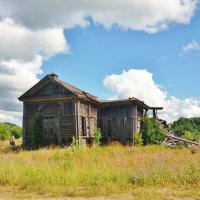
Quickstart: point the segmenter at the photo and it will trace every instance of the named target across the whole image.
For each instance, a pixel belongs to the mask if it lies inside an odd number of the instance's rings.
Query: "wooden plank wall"
[[[23,120],[24,140],[24,144],[27,146],[31,146],[32,144],[33,125],[34,119],[36,115],[39,111],[43,116],[43,120],[44,120],[49,117],[53,117],[55,118],[54,123],[54,131],[58,138],[58,142],[60,143],[64,140],[67,141],[72,139],[73,135],[75,135],[76,128],[75,115],[75,101],[62,101],[58,102],[46,102],[28,103],[24,103],[24,115]],[[44,140],[46,140],[50,136],[44,135]],[[44,143],[48,143],[49,142],[45,141]]]
[[[94,106],[87,103],[78,101],[78,122],[79,126],[78,127],[78,131],[79,137],[82,137],[83,135],[82,125],[83,121],[82,122],[82,117],[84,117],[86,118],[87,128],[87,137],[93,136],[93,134],[97,127],[97,107]]]
[[[116,140],[120,142],[125,143],[133,140],[134,126],[134,124],[135,106],[130,105],[124,106],[117,106],[113,107],[113,106],[108,107],[100,108],[98,114],[98,127],[101,128],[102,134],[103,132],[103,137],[105,141],[113,140],[114,141]]]
[[[55,117],[55,133],[58,138],[58,142],[62,143],[63,140],[67,141],[72,139],[73,136],[77,136],[79,138],[83,137],[83,131],[82,125],[83,121],[82,117],[84,117],[86,121],[87,127],[87,133],[84,137],[91,137],[97,127],[97,117],[98,119],[98,127],[100,127],[102,131],[104,139],[107,141],[110,139],[113,140],[117,140],[120,142],[125,143],[128,141],[132,141],[134,133],[139,131],[140,127],[140,120],[143,115],[143,110],[135,105],[112,106],[108,107],[100,108],[99,109],[95,106],[88,103],[77,100],[64,100],[66,101],[48,102],[24,103],[23,132],[24,130],[24,144],[29,146],[32,142],[33,122],[36,115],[39,111],[44,117]]]

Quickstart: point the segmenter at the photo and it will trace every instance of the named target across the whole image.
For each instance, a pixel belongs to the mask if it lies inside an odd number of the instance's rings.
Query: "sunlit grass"
[[[188,188],[192,191],[200,186],[200,152],[194,154],[188,149],[170,149],[160,146],[134,147],[126,147],[119,145],[90,148],[83,148],[74,150],[69,148],[67,149],[42,149],[35,151],[20,151],[17,153],[0,151],[0,186],[7,187],[15,187],[20,191],[25,193],[44,194],[51,196],[96,196],[109,195],[123,193],[131,193],[133,196],[141,193],[139,188]]]

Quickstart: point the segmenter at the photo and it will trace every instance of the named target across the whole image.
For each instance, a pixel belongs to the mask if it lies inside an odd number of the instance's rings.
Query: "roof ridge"
[[[93,99],[97,99],[98,97],[91,94],[87,92],[85,92],[85,91],[80,89],[73,85],[72,85],[69,83],[62,80],[55,80],[60,83],[65,87],[71,90],[73,90],[73,92],[88,96],[89,97]]]

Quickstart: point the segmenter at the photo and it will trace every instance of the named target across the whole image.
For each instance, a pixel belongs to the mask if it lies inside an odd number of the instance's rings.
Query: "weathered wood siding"
[[[89,137],[93,136],[93,134],[95,130],[97,127],[97,107],[88,103],[84,102],[82,102],[78,101],[78,133],[79,137]]]
[[[127,142],[131,142],[133,141],[133,137],[134,131],[135,133],[137,129],[136,127],[137,119],[136,114],[137,110],[136,106],[132,105],[122,105],[120,106],[110,106],[104,107],[99,109],[98,114],[98,127],[102,129],[101,130],[103,134],[103,139],[106,141],[117,141],[125,143]]]
[[[88,138],[92,136],[94,132],[97,127],[97,107],[84,102],[76,101],[59,101],[55,102],[46,102],[28,103],[24,103],[24,118],[23,122],[24,132],[25,137],[24,138],[24,144],[27,146],[32,146],[33,126],[34,119],[37,113],[41,113],[43,117],[43,138],[44,144],[65,144],[65,143],[69,144],[74,136],[79,138],[83,137]],[[74,108],[77,107],[77,110]]]
[[[32,144],[33,129],[33,125],[34,119],[37,114],[37,113],[41,113],[43,117],[43,138],[44,144],[60,144],[69,142],[76,133],[75,134],[76,129],[75,128],[76,124],[75,119],[75,101],[63,101],[57,102],[59,101],[55,102],[46,102],[28,103],[24,103],[24,116],[23,125],[25,137],[24,140],[24,144],[28,146]]]
[[[19,100],[24,102],[23,119],[23,144],[31,147],[33,135],[33,127],[34,119],[38,113],[41,113],[43,117],[43,138],[44,144],[69,144],[74,135],[80,142],[82,141],[87,142],[92,140],[94,132],[97,127],[97,118],[98,120],[98,126],[102,129],[103,137],[106,141],[117,140],[124,143],[133,141],[133,137],[134,133],[139,131],[140,127],[140,120],[143,116],[143,109],[148,109],[148,106],[139,101],[132,98],[120,101],[100,101],[95,97],[69,84],[59,80],[56,74],[53,73],[48,75],[20,97]]]
[[[36,97],[51,96],[64,94],[67,95],[72,95],[72,92],[71,92],[62,86],[51,82],[47,82],[46,84],[35,92],[34,95]]]

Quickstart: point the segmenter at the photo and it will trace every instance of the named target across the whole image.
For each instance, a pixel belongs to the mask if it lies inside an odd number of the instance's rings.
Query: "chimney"
[[[58,79],[58,75],[53,72],[48,75],[55,79]]]

